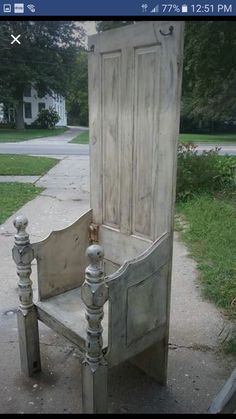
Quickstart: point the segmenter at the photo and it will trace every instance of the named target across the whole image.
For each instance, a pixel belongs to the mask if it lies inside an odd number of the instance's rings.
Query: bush
[[[40,126],[37,118],[36,120],[29,124],[26,124],[25,122],[25,129],[40,129],[42,128],[41,125]]]
[[[38,125],[42,128],[47,128],[45,129],[54,128],[57,123],[58,123],[60,119],[59,115],[54,108],[50,107],[48,108],[50,109],[43,109],[38,115],[38,117],[36,121],[35,121],[37,125]]]
[[[206,151],[201,154],[197,154],[197,147],[191,143],[185,144],[180,143],[178,147],[177,185],[176,198],[177,201],[186,201],[191,198],[196,194],[203,192],[211,192],[222,191],[225,189],[235,188],[236,182],[236,158],[232,156],[219,156],[219,148],[213,149],[207,152]]]
[[[0,124],[0,129],[11,129],[15,128],[15,122],[1,121]]]

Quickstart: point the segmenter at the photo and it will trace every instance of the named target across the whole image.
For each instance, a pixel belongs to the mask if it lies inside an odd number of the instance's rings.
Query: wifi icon
[[[34,4],[29,4],[28,6],[27,4],[27,8],[31,11],[29,12],[35,13],[35,9],[36,11],[35,6]]]

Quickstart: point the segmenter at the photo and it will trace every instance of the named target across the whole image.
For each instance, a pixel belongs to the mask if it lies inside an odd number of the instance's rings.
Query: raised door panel
[[[134,68],[135,86],[134,95],[135,99],[134,116],[134,146],[132,166],[133,166],[133,188],[132,192],[133,196],[132,203],[132,232],[137,236],[142,236],[152,240],[154,239],[154,232],[153,223],[155,223],[155,198],[156,192],[153,181],[157,175],[155,168],[155,162],[153,158],[158,142],[158,116],[159,94],[160,64],[160,46],[135,49],[135,64]]]
[[[120,225],[120,111],[120,107],[121,65],[121,53],[116,53],[104,54],[102,57],[102,119],[101,123],[102,129],[102,149],[103,171],[102,200],[103,224],[115,227],[119,229]]]

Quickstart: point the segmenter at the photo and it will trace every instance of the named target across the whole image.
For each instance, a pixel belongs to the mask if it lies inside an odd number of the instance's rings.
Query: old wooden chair
[[[27,221],[26,217],[17,217],[14,224],[17,229],[13,254],[19,278],[19,293],[18,328],[22,371],[29,376],[41,369],[37,320],[41,321],[76,344],[85,356],[82,365],[82,392],[84,412],[107,412],[107,369],[129,359],[160,383],[165,384],[166,380],[171,274],[173,219],[173,207],[175,192],[177,141],[178,136],[182,62],[183,22],[152,22],[148,21],[91,36],[89,42],[89,80],[91,195],[91,208],[72,225],[63,230],[52,232],[49,237],[38,243],[30,244],[29,237],[26,231]],[[35,257],[37,262],[38,276],[38,301],[33,302],[30,276],[31,272],[31,262]],[[87,247],[88,268],[85,255]]]

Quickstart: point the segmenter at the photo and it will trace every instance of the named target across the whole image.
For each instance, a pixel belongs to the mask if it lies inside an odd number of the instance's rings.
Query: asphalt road
[[[73,144],[65,142],[61,143],[59,141],[52,143],[50,140],[44,143],[43,141],[32,140],[28,142],[10,143],[0,143],[0,154],[18,154],[43,155],[47,156],[52,155],[64,156],[75,155],[89,155],[89,145],[85,144]],[[229,144],[225,145],[217,145],[222,148],[219,153],[222,155],[227,154],[236,156],[236,144]],[[198,152],[207,151],[213,148],[215,148],[216,144],[198,144]]]
[[[47,144],[43,145],[33,144],[29,144],[25,143],[6,143],[0,144],[0,154],[19,154],[44,155],[89,155],[89,146],[84,144],[68,144],[66,143],[58,145],[59,144]]]
[[[206,144],[200,143],[195,145],[199,146],[198,147],[198,152],[207,151],[216,147],[216,146],[221,148],[221,150],[219,152],[220,155],[223,155],[228,154],[234,156],[236,156],[236,144],[224,144],[220,145],[214,144]]]

